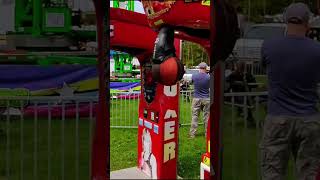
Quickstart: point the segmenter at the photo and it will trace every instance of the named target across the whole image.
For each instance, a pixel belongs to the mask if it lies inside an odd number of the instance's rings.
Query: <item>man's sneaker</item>
[[[188,139],[194,139],[196,137],[193,135],[189,135]]]

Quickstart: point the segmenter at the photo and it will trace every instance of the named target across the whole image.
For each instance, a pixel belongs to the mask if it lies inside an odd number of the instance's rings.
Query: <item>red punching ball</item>
[[[178,71],[179,71],[177,62],[176,58],[173,57],[168,59],[160,65],[160,82],[165,85],[173,85],[177,83],[177,81]]]
[[[153,67],[153,76],[155,79],[157,81],[164,85],[169,86],[175,85],[183,76],[184,72],[184,68],[182,63],[175,57],[170,57],[160,64],[154,64]]]

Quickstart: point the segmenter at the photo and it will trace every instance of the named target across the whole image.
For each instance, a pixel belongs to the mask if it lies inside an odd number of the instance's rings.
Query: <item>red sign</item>
[[[146,15],[147,15],[150,26],[157,28],[164,24],[168,24],[175,25],[181,27],[186,27],[194,29],[209,29],[210,23],[210,6],[208,6],[208,3],[204,3],[201,1],[185,2],[180,0],[162,1],[162,2],[151,0],[143,0],[142,3],[145,10]]]

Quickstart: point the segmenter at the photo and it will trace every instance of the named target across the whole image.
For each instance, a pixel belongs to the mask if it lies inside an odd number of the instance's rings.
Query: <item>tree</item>
[[[182,48],[183,48],[182,53],[182,62],[189,68],[193,66],[197,66],[198,64],[202,62],[207,62],[205,63],[209,64],[209,59],[206,51],[199,45],[198,44],[186,41],[183,41]]]
[[[247,15],[249,20],[255,22],[262,22],[263,20],[263,16],[266,15],[271,15],[280,14],[284,12],[285,8],[289,5],[294,2],[303,2],[309,5],[310,9],[315,13],[317,8],[317,1],[319,0],[239,0],[238,2],[234,3],[236,6],[241,8],[243,12],[242,13],[246,15]]]

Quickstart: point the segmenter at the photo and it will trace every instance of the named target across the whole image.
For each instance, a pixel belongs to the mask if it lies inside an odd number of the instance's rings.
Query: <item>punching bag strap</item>
[[[161,28],[158,34],[158,36],[155,42],[154,52],[153,57],[153,63],[158,64],[159,64],[166,60],[167,58],[172,57],[176,57],[174,43],[174,29],[170,27],[166,26],[165,26]]]

